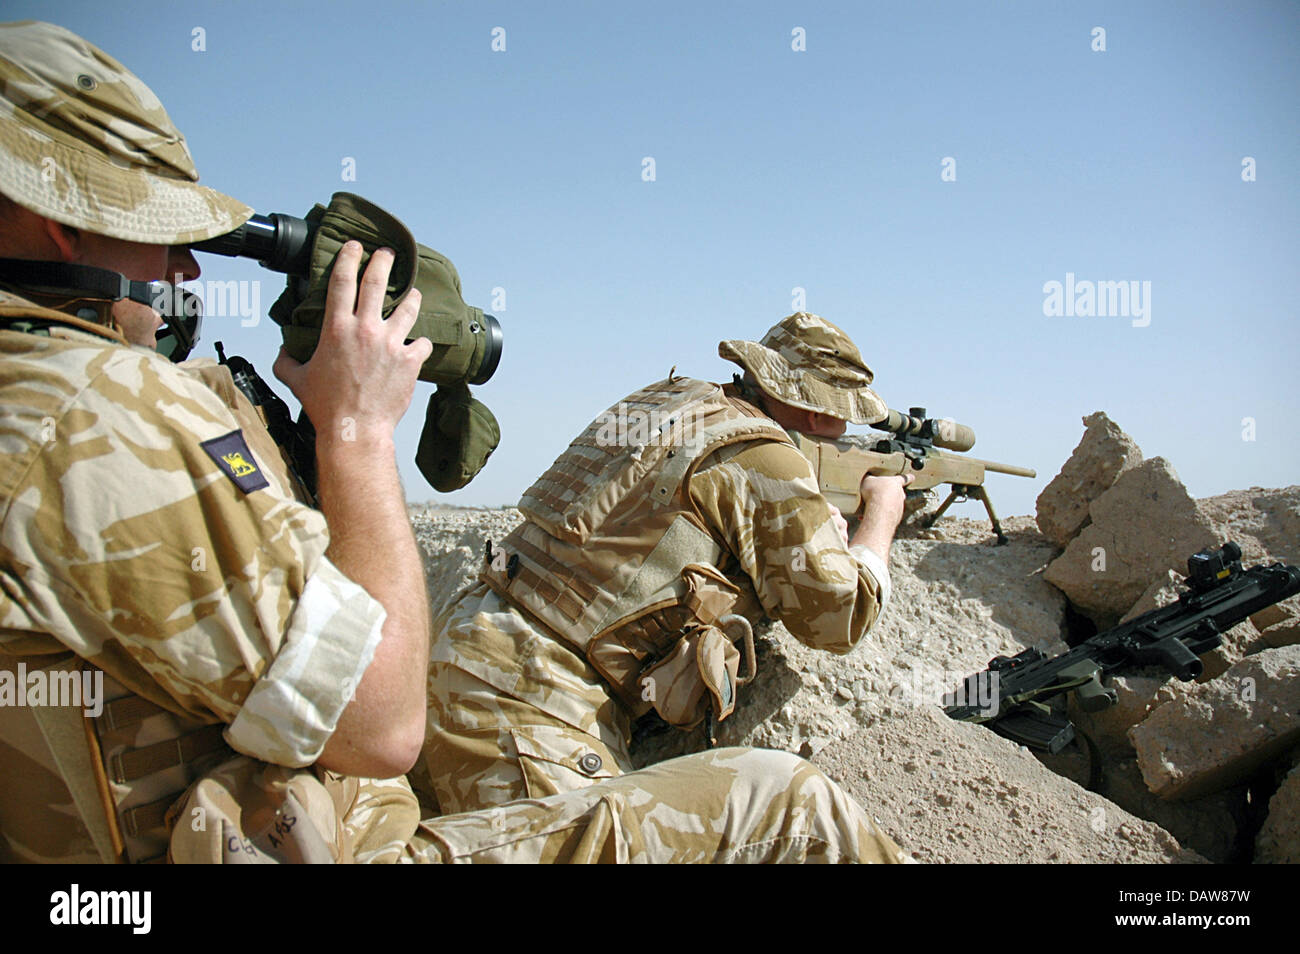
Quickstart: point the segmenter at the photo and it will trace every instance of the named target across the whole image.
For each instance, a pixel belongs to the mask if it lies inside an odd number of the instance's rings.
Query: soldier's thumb
[[[294,359],[282,345],[272,367],[272,371],[276,378],[285,384],[296,394],[298,385],[302,378],[304,365]]]

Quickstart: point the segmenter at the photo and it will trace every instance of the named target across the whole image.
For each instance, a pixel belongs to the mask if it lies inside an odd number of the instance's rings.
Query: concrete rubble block
[[[1157,797],[1146,788],[1140,771],[1129,747],[1127,757],[1105,760],[1099,794],[1133,815],[1153,821],[1174,836],[1181,845],[1199,853],[1212,862],[1227,863],[1232,860],[1246,806],[1246,786],[1239,786],[1184,802],[1171,802]]]
[[[1264,648],[1279,648],[1285,646],[1300,644],[1300,594],[1260,611],[1251,617],[1251,621],[1259,631],[1259,645]]]
[[[1089,504],[1114,484],[1122,473],[1142,463],[1142,454],[1136,443],[1102,412],[1098,411],[1084,418],[1085,433],[1058,475],[1043,489],[1036,502],[1036,517],[1039,530],[1059,548],[1064,548],[1089,522]]]
[[[1300,863],[1300,765],[1291,770],[1269,802],[1268,814],[1256,838],[1254,861],[1258,863],[1291,864]]]
[[[1143,596],[1148,587],[1170,570],[1185,570],[1187,558],[1198,550],[1223,543],[1213,525],[1201,514],[1168,461],[1157,456],[1122,474],[1115,484],[1095,500],[1090,507],[1091,522],[1045,570],[1045,579],[1063,592],[1073,605],[1102,629],[1111,628]]]
[[[1267,647],[1260,634],[1248,623],[1243,623],[1229,629],[1223,636],[1223,641],[1220,646],[1201,656],[1203,671],[1197,682],[1207,683],[1221,676],[1242,659]]]
[[[1212,682],[1183,685],[1175,699],[1158,707],[1129,732],[1145,782],[1152,792],[1166,799],[1183,800],[1215,792],[1244,781],[1262,764],[1300,743],[1300,645],[1265,650],[1245,658]]]
[[[1280,623],[1300,621],[1300,596],[1294,596],[1283,601],[1262,609],[1252,615],[1249,620],[1262,632]]]
[[[1242,549],[1244,565],[1278,561],[1294,564],[1300,563],[1300,486],[1272,489],[1252,487],[1198,500],[1199,508],[1222,532],[1225,537],[1238,543]]]
[[[1294,621],[1287,623],[1277,624],[1260,632],[1260,643],[1267,648],[1278,648],[1300,644],[1300,621]]]
[[[1135,604],[1125,613],[1119,622],[1126,622],[1155,609],[1159,609],[1176,602],[1186,590],[1185,579],[1182,573],[1169,569],[1151,582]]]

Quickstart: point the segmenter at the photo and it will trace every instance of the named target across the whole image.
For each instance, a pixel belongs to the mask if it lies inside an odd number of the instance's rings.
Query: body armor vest
[[[671,377],[637,391],[592,422],[523,496],[518,507],[527,519],[490,553],[483,581],[583,654],[637,717],[654,707],[668,723],[687,729],[711,714],[720,721],[735,708],[735,687],[754,675],[750,622],[732,611],[742,592],[717,569],[725,547],[708,531],[688,496],[690,478],[709,457],[727,446],[757,440],[791,443],[783,429],[754,406],[709,382]],[[737,639],[749,653],[749,677],[740,678]]]
[[[103,674],[104,706],[98,717],[83,716],[79,708],[33,708],[34,721],[103,861],[130,862],[164,861],[170,836],[167,812],[194,780],[237,754],[223,740],[221,723],[205,724],[177,706],[173,711],[144,698]],[[286,456],[267,431],[262,413],[236,386],[228,369],[206,358],[179,365],[219,395],[237,421],[263,472],[284,495],[303,499],[301,488],[288,465]],[[69,652],[60,655],[12,658],[6,669],[22,662],[32,669],[99,672]],[[46,328],[64,324],[82,330],[96,330],[75,319],[51,320],[57,313],[33,306],[32,313],[41,317]],[[33,330],[17,320],[11,297],[0,317],[0,326],[26,331]],[[15,723],[15,732],[30,733],[32,725]],[[5,722],[0,719],[0,739],[5,738]]]

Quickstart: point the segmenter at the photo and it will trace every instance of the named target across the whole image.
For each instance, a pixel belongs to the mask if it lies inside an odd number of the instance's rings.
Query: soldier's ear
[[[47,218],[43,218],[42,223],[44,233],[58,250],[61,260],[65,262],[73,262],[79,257],[81,250],[81,236],[79,230]]]
[[[807,411],[808,421],[813,430],[810,432],[829,437],[837,437],[842,436],[848,424],[842,419],[822,412]]]
[[[829,427],[842,423],[841,419],[825,413],[819,412],[810,412],[813,416],[814,423],[820,427]]]

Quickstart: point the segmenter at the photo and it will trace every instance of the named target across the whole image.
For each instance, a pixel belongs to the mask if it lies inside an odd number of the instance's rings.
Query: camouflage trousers
[[[206,775],[173,812],[172,860],[182,862],[271,863],[305,861],[440,863],[642,863],[901,862],[910,860],[843,791],[809,763],[790,754],[764,750],[724,749],[687,756],[560,795],[518,801],[483,811],[419,820],[415,797],[403,779],[383,781],[350,779],[317,770],[290,770],[241,757]]]
[[[544,829],[565,828],[578,849],[563,846],[559,855],[622,860],[622,844],[630,861],[802,860],[805,847],[812,857],[884,861],[906,860],[902,853],[849,796],[807,762],[783,752],[728,749],[690,755],[634,772],[628,752],[629,714],[584,658],[538,629],[493,592],[479,584],[437,615],[429,684],[429,723],[424,754],[432,786],[443,812],[468,812],[430,822],[449,849],[471,861],[480,859],[471,843],[451,840],[444,823],[480,837],[484,824],[517,826],[530,852],[537,836],[528,832],[541,805],[554,821],[540,823]],[[791,810],[818,829],[819,848],[791,828]],[[674,819],[666,835],[659,819]],[[543,834],[542,844],[557,836]]]
[[[575,790],[633,770],[627,747],[631,734],[631,715],[581,654],[542,630],[482,582],[461,593],[435,616],[428,682],[428,716],[424,760],[442,812],[453,813],[495,806],[520,798],[535,798]]]
[[[455,666],[435,663],[430,666],[429,693],[429,719],[423,756],[432,787],[443,812],[462,812],[486,808],[523,798],[539,798],[584,788],[594,783],[634,771],[625,741],[627,734],[625,715],[613,700],[605,698],[607,690],[595,679],[572,699],[577,705],[587,701],[584,731],[528,702],[509,696]]]

